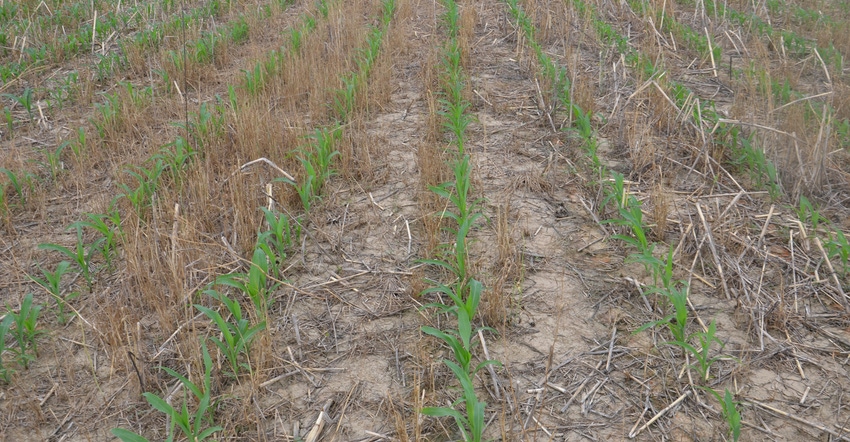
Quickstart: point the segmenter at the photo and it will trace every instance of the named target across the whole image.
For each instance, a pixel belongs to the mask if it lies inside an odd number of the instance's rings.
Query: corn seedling
[[[94,253],[99,251],[100,243],[101,239],[92,244],[87,247],[83,240],[82,226],[74,224],[68,228],[76,228],[77,240],[73,250],[62,245],[50,243],[43,243],[38,245],[38,248],[44,250],[52,250],[60,253],[70,258],[78,267],[81,271],[85,280],[88,284],[89,289],[91,290],[93,283],[91,260]]]
[[[22,177],[20,177],[11,170],[4,168],[0,168],[0,172],[6,175],[22,205],[26,205],[26,199],[25,186],[32,190],[33,186],[32,175],[28,173],[24,173]]]
[[[5,218],[9,213],[8,202],[7,204],[5,187],[0,185],[0,219]]]
[[[219,137],[223,134],[225,121],[224,113],[224,109],[221,98],[216,95],[217,101],[214,112],[207,103],[202,103],[197,113],[192,113],[192,118],[193,122],[190,123],[190,129],[193,133],[195,140],[199,145],[198,150],[203,150],[204,143],[213,138]],[[179,139],[173,143],[181,142],[187,145],[182,146],[186,151],[191,150],[191,148],[185,140]],[[178,126],[183,126],[183,123]]]
[[[318,6],[318,10],[320,14],[321,14],[323,18],[327,18],[329,14],[330,6],[327,1],[328,0],[320,0]]]
[[[8,134],[7,135],[7,139],[11,140],[14,136],[14,122],[15,124],[14,118],[9,107],[4,107],[4,118],[6,122],[7,130]]]
[[[15,327],[11,331],[14,338],[18,345],[17,353],[18,361],[27,369],[29,364],[37,358],[37,337],[44,332],[37,329],[38,317],[42,308],[40,304],[33,305],[33,295],[30,293],[25,296],[21,303],[19,311],[15,314],[7,304],[7,316],[12,317],[12,322]]]
[[[248,318],[244,317],[239,302],[230,298],[225,294],[209,288],[204,293],[222,303],[230,314],[229,321],[224,319],[218,311],[196,304],[195,307],[215,322],[219,329],[221,338],[214,337],[210,338],[223,354],[230,364],[233,376],[238,376],[241,367],[253,372],[250,363],[239,363],[239,356],[244,353],[247,357],[251,342],[256,334],[265,328],[266,321],[261,321],[252,327]]]
[[[474,383],[475,374],[482,368],[491,365],[500,365],[498,361],[486,360],[473,367],[473,337],[478,331],[473,331],[472,322],[476,314],[483,289],[481,282],[470,277],[468,269],[468,235],[478,219],[483,217],[478,201],[470,201],[471,185],[470,156],[464,152],[465,131],[472,118],[467,112],[470,103],[463,98],[464,82],[460,57],[460,45],[457,39],[458,34],[459,14],[456,3],[446,0],[446,12],[443,19],[448,28],[449,40],[445,48],[443,63],[444,97],[441,101],[444,128],[453,135],[457,154],[453,166],[455,180],[429,188],[437,195],[447,200],[448,206],[439,216],[453,220],[457,227],[447,227],[454,236],[450,261],[432,259],[421,262],[446,270],[454,276],[454,283],[446,284],[432,280],[425,280],[431,286],[423,291],[423,295],[433,293],[446,296],[452,300],[452,304],[430,303],[423,308],[436,308],[438,313],[453,314],[457,319],[457,329],[445,331],[430,327],[422,327],[423,332],[441,340],[451,348],[454,360],[444,359],[444,364],[450,369],[461,385],[463,393],[461,397],[447,407],[426,407],[420,410],[422,414],[437,417],[453,417],[464,440],[477,442],[481,440],[485,425],[485,403],[479,400],[475,392]],[[465,414],[456,409],[462,402],[464,406]],[[491,330],[487,327],[478,330]]]
[[[79,127],[77,130],[77,136],[75,141],[70,145],[75,158],[80,159],[82,158],[82,155],[86,147],[86,132],[84,127]]]
[[[26,110],[30,120],[33,121],[33,89],[29,87],[24,89],[21,95],[7,94],[3,94],[4,97],[6,97],[19,104]],[[7,109],[7,123],[9,120],[10,113]]]
[[[230,41],[235,44],[242,43],[248,39],[249,32],[249,28],[247,23],[244,18],[245,17],[240,17],[232,26],[230,29]]]
[[[300,225],[296,219],[294,227],[286,214],[282,213],[276,214],[272,211],[264,207],[261,207],[268,225],[269,230],[259,234],[259,242],[263,242],[274,248],[277,253],[277,257],[281,260],[285,259],[294,243],[297,243],[300,236]]]
[[[213,61],[215,56],[216,46],[218,46],[220,41],[220,35],[214,32],[210,32],[202,35],[198,40],[193,43],[192,58],[198,63],[208,63]]]
[[[243,74],[244,74],[243,85],[246,91],[252,96],[256,96],[262,91],[264,83],[264,75],[262,63],[257,63],[252,70],[242,70]]]
[[[335,174],[332,164],[333,158],[340,154],[335,145],[343,134],[340,126],[329,128],[318,128],[309,136],[308,146],[300,148],[299,160],[304,167],[304,175],[300,183],[284,178],[277,179],[294,186],[306,211],[308,211],[314,199],[320,195],[325,181]]]
[[[153,165],[149,170],[140,166],[135,166],[136,171],[127,168],[126,172],[136,179],[138,185],[134,188],[122,183],[118,185],[124,192],[116,197],[116,199],[125,198],[129,201],[135,210],[138,217],[142,218],[144,210],[153,204],[153,197],[157,188],[160,177],[165,167],[161,158],[151,158],[155,161]]]
[[[305,211],[309,211],[316,192],[315,189],[316,172],[312,164],[303,157],[298,158],[304,167],[304,175],[300,183],[286,178],[280,178],[275,181],[281,181],[293,185],[300,199]]]
[[[688,320],[687,291],[687,287],[680,287],[670,289],[664,288],[652,288],[650,292],[661,293],[666,296],[673,308],[674,312],[657,321],[653,321],[643,325],[634,332],[637,333],[653,327],[662,326],[667,327],[673,337],[673,341],[667,342],[668,344],[677,345],[686,349],[688,338],[686,331]]]
[[[176,409],[164,399],[153,393],[147,392],[143,395],[152,407],[166,415],[170,423],[167,441],[172,442],[176,436],[174,427],[178,427],[189,442],[200,442],[206,440],[216,432],[223,430],[221,426],[216,426],[205,428],[211,419],[208,413],[213,412],[215,408],[211,395],[211,375],[213,364],[206,343],[202,343],[203,359],[205,371],[202,386],[196,385],[180,374],[166,367],[161,368],[176,379],[184,386],[184,397],[180,408]],[[117,428],[112,430],[112,434],[125,442],[138,442],[149,440],[137,434],[124,429]],[[197,402],[197,408],[194,413],[190,413],[188,407],[190,400],[185,393],[186,389],[191,391],[195,397],[191,402]]]
[[[701,381],[707,381],[710,373],[710,367],[721,357],[717,356],[710,359],[709,352],[713,343],[718,343],[722,349],[724,344],[720,339],[715,336],[716,332],[716,321],[712,320],[708,327],[707,331],[693,333],[690,337],[696,337],[699,343],[699,347],[694,346],[686,342],[671,342],[672,345],[679,346],[688,351],[695,360],[696,358],[696,363],[691,365],[696,368],[700,375]]]
[[[50,176],[51,180],[55,180],[64,168],[64,166],[61,160],[61,154],[64,149],[70,145],[70,141],[64,141],[59,144],[55,150],[44,149],[45,158],[46,157],[44,162],[39,162],[39,164],[47,170]]]
[[[624,187],[624,180],[623,175],[613,172],[614,179],[611,183],[603,201],[603,207],[612,200],[616,202],[620,217],[603,221],[603,223],[627,227],[632,235],[616,234],[612,238],[618,239],[634,247],[638,251],[629,256],[629,261],[641,263],[653,277],[656,283],[659,277],[658,270],[663,264],[654,254],[655,244],[649,241],[644,222],[640,201],[633,195],[627,194]]]
[[[727,388],[723,397],[716,391],[712,389],[703,387],[698,387],[708,392],[718,400],[721,408],[721,414],[726,422],[728,427],[728,434],[734,442],[737,442],[740,436],[741,426],[742,426],[740,413],[738,409],[739,402],[734,401],[734,398],[731,392]]]
[[[98,248],[104,259],[108,268],[111,268],[111,260],[115,252],[115,250],[122,235],[120,213],[113,207],[108,214],[86,214],[87,220],[79,221],[71,224],[68,228],[88,227],[100,233],[101,237],[94,242],[90,247]]]
[[[95,103],[95,107],[99,116],[100,117],[90,119],[90,121],[95,127],[101,139],[105,139],[108,132],[117,126],[118,122],[120,105],[119,104],[119,96],[116,94],[110,94],[105,96],[105,103]]]
[[[8,384],[11,380],[11,376],[15,373],[13,369],[5,365],[2,357],[3,353],[7,350],[6,345],[6,337],[10,329],[15,318],[12,314],[7,313],[0,321],[0,379],[1,379]]]
[[[800,198],[799,206],[796,211],[800,221],[805,222],[809,222],[813,230],[816,231],[821,222],[829,223],[829,220],[819,213],[817,209],[806,197],[801,195]]]
[[[132,104],[136,107],[143,107],[149,102],[153,95],[153,91],[150,85],[140,89],[135,87],[130,81],[126,81],[118,83],[124,86]]]
[[[248,296],[254,307],[256,316],[260,321],[265,319],[268,306],[268,293],[278,285],[274,284],[271,288],[267,287],[269,276],[276,276],[276,257],[266,243],[258,242],[253,254],[250,267],[247,274],[238,272],[220,276],[216,280],[215,284],[229,286],[238,289]]]
[[[161,162],[163,170],[168,170],[173,182],[179,186],[182,182],[184,170],[191,162],[193,158],[197,155],[197,151],[182,136],[178,136],[174,141],[163,146],[158,154],[153,155],[151,158],[156,164]]]
[[[845,235],[841,230],[837,230],[834,234],[830,234],[830,238],[825,243],[827,251],[830,257],[838,257],[842,265],[843,274],[846,275],[848,270],[848,259],[850,259],[850,245]]]
[[[733,157],[733,163],[745,169],[756,182],[757,186],[767,188],[772,198],[778,198],[782,191],[779,181],[778,173],[775,166],[766,156],[763,150],[752,145],[752,136],[748,138],[744,137],[739,137],[739,145],[734,148],[735,159]]]
[[[485,414],[486,402],[479,401],[474,389],[473,381],[476,373],[481,369],[489,365],[500,365],[498,361],[488,360],[471,367],[472,358],[470,338],[472,334],[469,318],[465,314],[463,309],[458,309],[458,327],[457,334],[449,333],[430,327],[422,327],[423,332],[442,340],[452,348],[455,358],[460,364],[447,359],[442,360],[448,366],[460,383],[463,390],[463,396],[449,407],[426,407],[421,410],[422,414],[437,417],[451,416],[455,420],[464,440],[476,442],[481,441],[485,425]],[[462,401],[465,406],[465,415],[455,409]]]
[[[334,99],[334,106],[337,116],[340,121],[346,121],[354,108],[356,94],[361,78],[357,73],[350,73],[342,76],[341,80],[343,84],[342,88],[337,90],[336,96]]]
[[[170,93],[172,90],[172,81],[170,75],[166,69],[153,69],[153,73],[158,75],[159,79],[158,84],[163,85],[166,93]]]
[[[51,272],[40,267],[43,277],[28,275],[31,280],[43,287],[56,302],[57,306],[57,315],[60,324],[64,325],[68,320],[70,315],[66,312],[67,302],[79,296],[79,292],[73,292],[69,293],[64,296],[62,294],[61,280],[63,275],[68,272],[71,262],[62,260],[57,266],[56,270]]]

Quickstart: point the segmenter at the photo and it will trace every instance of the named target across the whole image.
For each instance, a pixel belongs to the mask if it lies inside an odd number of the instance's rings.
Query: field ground
[[[114,427],[163,441],[175,423],[161,408],[210,408],[189,420],[198,429],[217,427],[215,440],[366,441],[463,440],[455,419],[420,414],[423,407],[449,406],[463,394],[455,374],[444,361],[458,356],[424,327],[463,334],[458,309],[438,313],[434,303],[450,303],[446,293],[428,289],[482,282],[483,295],[472,322],[472,365],[489,358],[500,362],[473,375],[475,393],[486,405],[484,439],[513,441],[648,440],[732,441],[736,415],[742,420],[740,440],[850,440],[850,308],[848,268],[850,217],[850,76],[848,68],[850,4],[843,1],[642,0],[398,1],[270,0],[0,1],[0,108],[0,273],[0,299],[8,311],[0,329],[0,440],[112,440]],[[457,202],[439,194],[459,195],[460,177],[468,180],[471,213],[480,214],[467,233],[455,235]],[[246,336],[253,326],[250,345],[228,358],[227,335]],[[466,260],[460,282],[447,264],[459,256]],[[464,176],[456,172],[464,157],[471,166]],[[27,298],[42,308],[27,317]],[[205,377],[204,347],[212,361]]]

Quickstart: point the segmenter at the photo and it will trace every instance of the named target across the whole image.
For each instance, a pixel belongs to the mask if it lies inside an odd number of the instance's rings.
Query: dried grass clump
[[[651,231],[656,240],[662,242],[665,240],[668,218],[670,209],[668,191],[660,180],[652,189],[650,197],[652,209],[652,217],[654,224]]]

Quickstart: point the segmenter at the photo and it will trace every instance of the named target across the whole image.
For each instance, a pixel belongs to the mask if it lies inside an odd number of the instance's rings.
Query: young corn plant
[[[77,130],[77,136],[73,143],[71,143],[71,148],[75,158],[78,159],[82,159],[82,155],[86,148],[86,131],[84,127],[79,127]]]
[[[253,254],[250,267],[247,273],[237,272],[220,276],[216,279],[215,284],[233,287],[247,295],[253,304],[255,315],[258,321],[266,319],[268,304],[268,294],[276,288],[279,283],[268,286],[269,276],[276,277],[276,265],[277,258],[268,245],[258,241]]]
[[[134,189],[123,183],[119,185],[123,192],[114,199],[126,198],[132,205],[138,217],[142,218],[147,208],[151,207],[153,203],[153,198],[155,193],[162,173],[166,168],[161,158],[151,158],[154,162],[150,169],[139,166],[135,166],[135,170],[129,169],[125,169],[126,173],[130,174],[137,181],[137,185]]]
[[[262,63],[257,63],[253,69],[254,70],[242,70],[243,74],[244,74],[243,85],[246,91],[252,96],[256,96],[262,91],[265,81]]]
[[[721,408],[721,414],[727,424],[728,430],[727,435],[735,442],[737,442],[740,437],[741,427],[742,426],[740,413],[738,409],[739,402],[735,401],[732,393],[727,389],[722,397],[720,393],[713,389],[705,387],[698,387],[706,391],[716,398]]]
[[[299,159],[304,167],[304,174],[300,182],[296,182],[287,178],[281,178],[276,180],[293,185],[300,198],[305,211],[309,211],[314,200],[320,196],[324,183],[336,173],[332,166],[332,159],[340,154],[336,148],[336,144],[342,136],[342,130],[340,126],[329,128],[317,128],[308,139],[308,144],[300,149]]]
[[[64,149],[70,145],[70,141],[65,141],[60,143],[55,150],[46,149],[43,151],[45,155],[45,161],[38,163],[47,170],[52,181],[54,182],[64,168],[64,166],[61,160],[61,154]]]
[[[4,187],[0,185],[0,220],[5,219],[9,214],[9,210],[8,203],[6,197],[6,192]],[[5,220],[8,221],[8,219]]]
[[[5,364],[2,357],[3,353],[7,350],[6,345],[6,338],[15,319],[13,315],[7,313],[0,321],[0,378],[7,384],[11,381],[11,377],[14,373],[14,370]]]
[[[702,381],[708,381],[711,367],[716,361],[721,359],[721,356],[709,357],[709,353],[714,342],[718,343],[722,351],[724,344],[720,339],[715,336],[716,332],[716,321],[712,320],[708,327],[707,331],[694,332],[690,337],[695,337],[699,343],[697,347],[686,342],[672,342],[671,344],[678,346],[689,352],[692,357],[697,361],[691,366],[696,368]]]
[[[19,199],[22,206],[26,204],[27,191],[32,191],[34,186],[32,174],[24,172],[20,177],[10,169],[0,168],[0,172],[5,174]]]
[[[10,108],[8,107],[4,107],[4,119],[6,123],[7,131],[7,139],[11,140],[14,138],[15,126],[15,121]]]
[[[800,221],[810,223],[812,230],[816,232],[821,223],[829,223],[828,219],[819,213],[816,207],[811,203],[809,199],[801,195],[800,198],[799,206],[796,211]]]
[[[212,289],[208,289],[204,293],[222,303],[230,314],[229,320],[226,319],[217,311],[196,303],[195,307],[216,323],[220,332],[220,338],[216,337],[210,338],[214,345],[222,352],[229,363],[234,377],[238,376],[240,369],[246,369],[252,374],[250,359],[245,363],[239,363],[239,356],[244,353],[248,357],[251,343],[256,334],[265,328],[266,322],[262,321],[252,326],[249,320],[243,316],[241,307],[238,301],[231,299],[227,295]]]
[[[672,313],[657,321],[650,322],[640,327],[635,334],[650,328],[661,326],[668,328],[675,342],[687,346],[688,337],[687,333],[688,315],[689,315],[687,302],[688,290],[686,282],[673,280],[673,247],[670,248],[663,266],[660,260],[656,272],[661,280],[661,286],[652,286],[648,292],[660,294],[666,297],[673,309]]]
[[[779,179],[778,172],[773,162],[769,160],[763,150],[753,145],[753,136],[748,137],[739,137],[739,145],[733,147],[733,153],[735,156],[733,163],[747,171],[759,187],[766,187],[772,198],[777,199],[782,193],[782,188]]]
[[[183,183],[184,172],[193,159],[198,153],[184,137],[179,136],[173,141],[163,146],[158,153],[152,156],[151,159],[156,162],[161,162],[163,171],[167,170],[174,183],[178,186]]]
[[[175,408],[158,395],[148,392],[142,394],[152,407],[166,415],[170,424],[166,441],[170,442],[174,441],[176,436],[175,427],[179,429],[185,438],[191,442],[203,442],[219,431],[223,431],[223,427],[217,426],[207,427],[212,422],[209,414],[215,411],[216,405],[211,396],[211,375],[213,364],[206,343],[202,342],[203,361],[205,370],[203,382],[200,387],[182,375],[166,367],[161,368],[175,378],[183,385],[184,395],[181,408]],[[146,438],[128,430],[120,428],[112,429],[112,434],[124,442],[148,442]],[[197,403],[197,407],[194,413],[189,412],[189,402]],[[185,396],[186,389],[194,395],[194,400]]]
[[[440,339],[452,349],[455,361],[444,359],[444,363],[452,372],[461,385],[463,392],[462,397],[455,401],[451,407],[426,407],[421,410],[423,414],[436,417],[450,416],[455,420],[464,440],[477,442],[481,441],[485,424],[485,413],[486,403],[479,400],[474,388],[474,377],[477,372],[488,365],[500,365],[498,361],[485,360],[472,367],[474,342],[472,338],[477,332],[472,330],[472,318],[468,312],[475,313],[483,286],[477,281],[473,279],[467,283],[469,290],[469,295],[467,300],[460,299],[454,291],[445,286],[435,289],[451,297],[456,304],[449,306],[438,304],[429,304],[447,312],[454,313],[458,321],[457,329],[447,332],[431,327],[423,327],[422,332]],[[455,407],[463,403],[466,413],[462,414]]]
[[[11,322],[15,326],[11,331],[14,338],[18,346],[16,351],[19,363],[26,369],[30,362],[34,361],[37,357],[37,337],[45,332],[37,328],[38,318],[43,306],[39,304],[33,305],[33,296],[31,293],[26,295],[22,301],[17,314],[7,305],[7,316],[12,318]]]
[[[56,270],[52,272],[41,267],[42,277],[28,275],[29,279],[43,287],[56,302],[57,306],[57,316],[60,324],[65,325],[72,315],[66,311],[67,306],[67,302],[72,300],[79,296],[79,292],[71,292],[63,296],[61,282],[63,275],[69,271],[70,261],[61,261],[57,266]]]
[[[284,260],[290,251],[293,244],[297,243],[300,236],[300,225],[296,220],[293,226],[286,214],[282,213],[277,214],[273,211],[261,206],[269,230],[259,233],[259,242],[263,242],[276,251],[278,259]]]
[[[652,274],[654,282],[658,284],[659,272],[663,264],[658,258],[654,256],[655,243],[649,241],[644,222],[640,201],[633,195],[627,194],[624,187],[624,178],[620,173],[612,172],[614,179],[609,186],[606,197],[603,201],[603,207],[613,200],[617,205],[619,217],[602,221],[607,224],[613,224],[625,227],[630,231],[632,235],[619,234],[613,235],[612,238],[620,240],[638,250],[629,256],[629,261],[641,263],[648,273]]]
[[[86,245],[83,239],[83,227],[80,225],[73,225],[68,228],[76,228],[77,240],[73,250],[67,247],[58,244],[50,243],[43,243],[38,245],[38,249],[56,251],[69,258],[77,265],[87,283],[90,291],[92,289],[93,283],[93,277],[92,256],[98,251],[103,238],[90,245]]]
[[[830,234],[829,238],[825,242],[826,249],[830,257],[837,257],[842,265],[842,272],[845,277],[848,271],[848,259],[850,259],[850,244],[844,233],[840,230],[836,230],[835,232]]]
[[[711,367],[721,356],[710,357],[711,346],[715,343],[719,344],[722,351],[724,344],[716,335],[716,322],[712,321],[706,331],[699,331],[688,334],[687,329],[689,314],[687,300],[689,288],[685,281],[677,281],[673,279],[673,254],[674,248],[671,246],[662,267],[656,270],[659,275],[662,285],[658,287],[651,287],[648,292],[660,294],[666,297],[673,309],[672,313],[657,321],[653,321],[643,325],[634,333],[638,333],[647,329],[660,326],[668,328],[674,340],[665,342],[665,344],[680,348],[696,361],[690,366],[695,368],[699,374],[700,381],[708,381]],[[695,339],[699,343],[696,345],[691,344]]]
[[[573,126],[565,129],[577,135],[594,170],[599,177],[603,176],[604,168],[597,155],[598,144],[592,125],[592,112],[581,109],[579,105],[572,100],[571,93],[571,82],[567,70],[548,55],[536,39],[537,29],[532,20],[525,12],[517,0],[504,0],[508,7],[510,13],[516,21],[526,38],[526,43],[535,53],[543,79],[551,93],[568,113]],[[596,25],[597,31],[607,32],[610,40],[614,31],[601,25]],[[583,2],[573,0],[580,10],[587,7]],[[628,45],[628,41],[624,39],[617,45],[624,47]]]
[[[104,259],[107,268],[112,268],[112,259],[116,251],[118,244],[122,237],[120,212],[113,207],[107,214],[93,214],[85,213],[87,220],[78,221],[70,225],[69,228],[89,228],[95,231],[101,235],[90,247],[97,248]]]
[[[33,96],[34,92],[32,88],[28,87],[19,95],[9,94],[3,94],[3,96],[10,99],[16,103],[20,105],[26,110],[31,122],[33,119]]]

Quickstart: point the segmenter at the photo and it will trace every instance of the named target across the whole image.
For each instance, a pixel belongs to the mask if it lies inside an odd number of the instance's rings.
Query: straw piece
[[[692,390],[688,390],[684,393],[672,403],[660,411],[652,418],[646,423],[635,431],[630,432],[628,436],[630,440],[633,439],[649,426],[673,408],[680,403],[687,397],[691,394]]]

